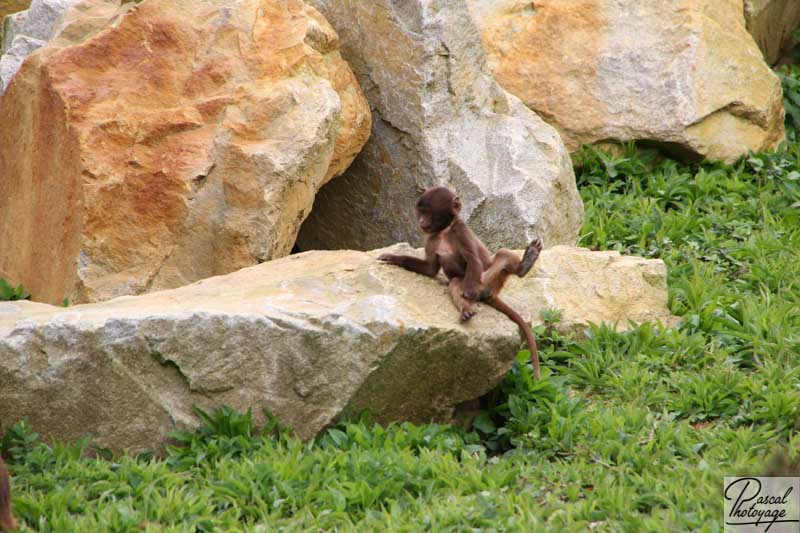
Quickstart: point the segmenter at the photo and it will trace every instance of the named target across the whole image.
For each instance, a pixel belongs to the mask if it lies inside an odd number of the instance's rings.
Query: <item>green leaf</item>
[[[497,428],[489,416],[488,413],[484,412],[477,416],[473,421],[473,426],[477,429],[481,431],[486,434],[490,434],[495,432]]]

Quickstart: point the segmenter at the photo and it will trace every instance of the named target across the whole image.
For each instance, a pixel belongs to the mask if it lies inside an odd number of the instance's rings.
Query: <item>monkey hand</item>
[[[400,257],[396,255],[390,254],[381,254],[377,259],[379,261],[394,265],[400,265]]]
[[[478,291],[476,287],[465,287],[462,293],[462,297],[467,300],[472,301],[477,301],[479,296]]]

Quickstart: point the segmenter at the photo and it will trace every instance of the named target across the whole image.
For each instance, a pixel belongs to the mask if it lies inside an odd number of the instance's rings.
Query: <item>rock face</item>
[[[79,0],[32,0],[28,10],[17,14],[9,18],[4,26],[3,39],[3,55],[0,59],[0,81],[2,85],[0,89],[4,90],[26,57],[38,48],[45,45],[52,35],[57,20],[71,7],[76,4]]]
[[[321,190],[297,240],[301,250],[335,248],[371,249],[400,241],[420,242],[413,208],[420,191],[432,185],[446,185],[458,191],[464,202],[464,217],[490,248],[525,246],[535,234],[543,236],[545,244],[574,243],[583,218],[583,207],[576,189],[570,159],[556,132],[497,85],[487,69],[481,43],[463,0],[372,0],[311,0],[340,34],[343,56],[350,63],[373,110],[373,126],[370,141],[345,174]]]
[[[252,407],[257,418],[266,407],[304,438],[312,437],[344,412],[369,408],[375,420],[449,421],[457,405],[480,396],[495,386],[512,364],[520,343],[519,331],[506,317],[484,306],[468,324],[459,323],[444,283],[377,262],[378,252],[320,251],[295,255],[172,290],[67,308],[27,302],[0,302],[0,421],[5,427],[24,417],[44,436],[72,440],[88,432],[99,446],[135,451],[164,448],[167,433],[177,427],[195,427],[192,404],[208,409],[224,404],[243,410]],[[668,320],[664,263],[567,247],[557,247],[543,251],[538,265],[526,278],[510,282],[506,299],[524,315],[543,306],[557,305],[563,308],[565,327],[606,319],[627,325],[627,320]]]
[[[800,24],[800,3],[796,0],[744,0],[744,12],[748,29],[763,53],[765,58],[769,64],[774,64],[780,59],[782,51],[793,42],[791,34]]]
[[[468,0],[473,17],[478,23],[492,69],[498,82],[558,129],[571,152],[585,144],[639,140],[657,144],[680,155],[732,161],[751,150],[758,151],[772,148],[784,138],[781,84],[766,64],[745,26],[741,0],[682,0],[662,2],[640,2],[636,0],[586,0],[570,2],[555,0]]]
[[[337,35],[317,11],[298,0],[147,0],[118,17],[118,2],[91,1],[77,17],[67,14],[56,39],[27,59],[0,102],[0,276],[25,286],[37,300],[85,302],[179,286],[288,254],[321,186],[345,169],[369,136],[371,114],[350,68],[339,55]]]

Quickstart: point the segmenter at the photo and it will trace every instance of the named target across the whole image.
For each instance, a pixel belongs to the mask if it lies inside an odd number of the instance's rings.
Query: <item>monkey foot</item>
[[[462,310],[460,317],[460,322],[465,322],[471,319],[477,312],[474,308],[470,307]]]
[[[518,276],[521,277],[525,276],[530,270],[537,259],[543,247],[542,239],[536,236],[526,248],[521,262],[519,267]]]

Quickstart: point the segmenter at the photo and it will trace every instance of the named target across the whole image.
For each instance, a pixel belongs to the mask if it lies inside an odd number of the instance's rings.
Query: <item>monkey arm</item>
[[[463,297],[468,300],[475,301],[478,299],[478,292],[480,284],[483,267],[477,251],[468,250],[463,254],[467,264],[464,278],[463,291]]]
[[[438,273],[440,267],[438,257],[435,253],[431,255],[426,253],[426,258],[422,259],[415,257],[390,254],[383,254],[377,258],[380,261],[399,266],[407,270],[431,277],[435,277]]]

